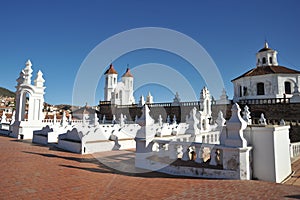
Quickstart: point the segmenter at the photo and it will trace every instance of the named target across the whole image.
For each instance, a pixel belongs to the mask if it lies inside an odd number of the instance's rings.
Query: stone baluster
[[[159,157],[163,157],[165,153],[164,145],[166,144],[162,143],[158,143],[158,155]]]
[[[178,157],[177,148],[177,144],[173,143],[170,143],[169,146],[169,158],[173,160],[177,159]]]
[[[211,148],[210,153],[210,159],[211,157],[210,162],[209,164],[213,166],[216,166],[217,164],[216,159],[217,153],[215,148]]]
[[[195,146],[195,148],[196,156],[197,156],[195,160],[196,163],[203,163],[203,158],[202,157],[203,151],[201,146]]]
[[[187,145],[182,145],[182,150],[183,154],[182,159],[183,161],[187,161],[190,160],[189,155],[189,146]]]

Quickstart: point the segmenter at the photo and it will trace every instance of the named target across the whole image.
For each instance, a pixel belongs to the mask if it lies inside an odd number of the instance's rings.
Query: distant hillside
[[[0,96],[7,97],[15,97],[15,93],[5,88],[1,87],[0,88]]]

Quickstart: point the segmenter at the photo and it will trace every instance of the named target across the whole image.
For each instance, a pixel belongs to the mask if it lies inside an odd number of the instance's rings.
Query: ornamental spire
[[[264,48],[269,48],[268,45],[267,39],[266,41],[265,39]]]

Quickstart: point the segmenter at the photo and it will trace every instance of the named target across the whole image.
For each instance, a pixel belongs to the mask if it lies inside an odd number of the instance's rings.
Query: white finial
[[[24,70],[22,70],[19,75],[18,79],[16,80],[18,84],[19,85],[23,84],[25,80],[24,76],[25,74]]]
[[[63,113],[60,125],[63,127],[66,126],[67,122],[66,113],[64,110]]]
[[[32,73],[33,71],[31,67],[32,65],[29,59],[25,64],[26,67],[23,69],[24,77],[24,83],[31,84],[31,79]]]
[[[12,125],[15,121],[15,112],[16,114],[15,109],[12,114],[11,120],[10,124]]]
[[[167,115],[166,123],[167,122],[169,124],[171,124],[171,120],[169,115]]]
[[[159,115],[158,122],[159,126],[162,126],[163,124],[163,120],[161,115]]]
[[[103,115],[102,122],[102,124],[105,124],[106,122],[106,115]]]
[[[95,126],[99,125],[99,119],[97,113],[95,111],[94,116],[94,124]]]
[[[125,118],[123,114],[122,113],[120,114],[119,123],[121,127],[124,126],[125,122]]]
[[[243,118],[247,123],[249,125],[253,124],[252,123],[251,118],[251,114],[249,110],[249,107],[247,105],[244,107],[244,111],[242,112],[243,116]]]
[[[26,67],[31,67],[32,65],[31,60],[30,62],[29,58],[25,64]]]
[[[177,124],[177,119],[175,114],[173,117],[173,124],[177,125],[175,124]]]
[[[154,124],[154,120],[150,115],[150,110],[148,106],[148,105],[145,104],[143,107],[142,111],[142,115],[137,121],[137,123],[141,126],[149,126]]]
[[[265,39],[264,48],[269,48],[268,45],[267,39],[266,41]]]
[[[259,120],[259,124],[262,125],[267,125],[267,123],[263,113],[261,113],[261,118]]]
[[[195,106],[190,112],[189,115],[186,116],[186,122],[189,126],[188,125],[188,130],[185,132],[188,133],[192,135],[197,135],[199,133],[199,129],[198,127],[199,121],[196,115],[197,115],[197,110]]]
[[[115,124],[116,122],[116,117],[117,116],[113,115],[112,122],[112,124]]]
[[[180,93],[176,92],[175,97],[174,97],[172,105],[177,106],[180,104],[181,100],[179,96],[179,94]]]
[[[143,106],[145,103],[144,96],[143,95],[140,97],[139,106]]]
[[[6,113],[7,112],[3,111],[1,119],[1,123],[6,123],[7,122],[6,117]]]
[[[220,110],[218,114],[218,119],[217,117],[216,122],[219,128],[224,126],[226,121],[223,116],[223,114],[221,110]]]
[[[40,69],[37,74],[35,81],[34,79],[35,86],[39,87],[43,87],[43,85],[45,81],[43,77],[43,74]]]
[[[280,121],[280,125],[283,126],[287,125],[286,124],[284,120],[285,119],[281,119]]]
[[[70,113],[69,116],[68,121],[69,125],[72,125],[72,115]]]
[[[55,110],[53,113],[53,124],[56,124],[57,119],[56,112]]]
[[[226,138],[221,143],[221,144],[225,143],[225,146],[238,147],[247,147],[247,142],[244,137],[243,134],[243,130],[247,127],[247,123],[244,121],[240,115],[240,112],[241,110],[238,104],[236,102],[232,107],[231,112],[232,110],[232,115],[230,119],[226,122],[227,132]]]

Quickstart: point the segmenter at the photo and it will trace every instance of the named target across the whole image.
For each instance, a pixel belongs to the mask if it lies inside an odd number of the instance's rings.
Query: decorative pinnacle
[[[26,67],[31,67],[32,65],[31,60],[30,62],[29,58],[25,64]]]
[[[265,39],[264,48],[269,48],[268,45],[268,43]]]

